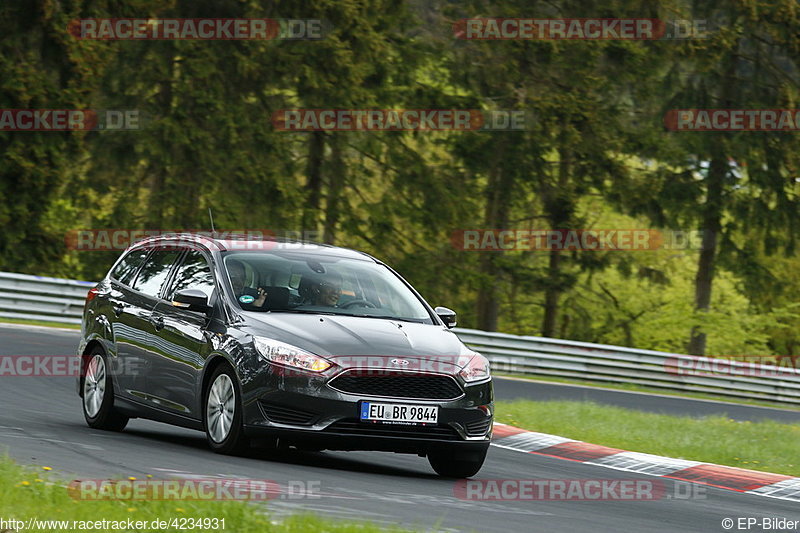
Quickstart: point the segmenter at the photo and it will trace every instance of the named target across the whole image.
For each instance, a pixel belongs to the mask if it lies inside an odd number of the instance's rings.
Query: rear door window
[[[180,250],[156,250],[150,256],[144,266],[140,270],[132,287],[137,290],[149,296],[158,297],[162,289],[166,284],[172,265],[180,254]]]
[[[129,285],[130,284],[138,269],[144,262],[149,252],[148,248],[130,251],[116,266],[111,273],[111,277],[122,284]]]

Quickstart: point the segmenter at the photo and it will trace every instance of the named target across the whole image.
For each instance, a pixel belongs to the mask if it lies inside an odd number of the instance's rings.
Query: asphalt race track
[[[764,517],[800,520],[800,507],[795,503],[704,486],[704,498],[686,499],[672,497],[650,502],[624,501],[587,502],[497,501],[466,501],[454,495],[455,482],[438,478],[422,457],[373,452],[266,453],[255,450],[246,457],[218,456],[207,449],[204,434],[147,421],[133,419],[125,431],[118,434],[88,429],[84,421],[72,377],[3,377],[0,383],[0,448],[22,464],[47,465],[66,479],[132,476],[222,478],[273,480],[283,487],[292,481],[319,482],[319,498],[278,499],[265,503],[275,517],[302,510],[342,519],[366,519],[382,524],[438,531],[535,531],[560,532],[722,532],[722,518]],[[606,391],[498,379],[496,387],[500,400],[520,397],[585,399],[649,410],[692,414],[724,413],[737,418],[774,418],[785,421],[799,421],[800,415],[791,412]],[[656,479],[626,472],[492,447],[478,479]],[[79,332],[4,325],[0,327],[0,355],[57,355],[74,354]],[[683,493],[672,480],[662,478],[669,494]]]

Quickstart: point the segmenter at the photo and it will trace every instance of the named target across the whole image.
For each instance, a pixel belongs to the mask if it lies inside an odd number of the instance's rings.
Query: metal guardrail
[[[494,372],[502,372],[589,380],[612,383],[634,384],[673,391],[707,393],[740,399],[761,400],[795,404],[800,404],[800,371],[794,368],[703,357],[541,337],[522,336],[468,329],[453,329],[463,342],[490,359]]]
[[[635,384],[672,391],[707,393],[741,399],[754,399],[800,405],[800,373],[797,369],[780,367],[771,370],[761,365],[709,358],[699,358],[686,355],[541,337],[514,335],[455,327],[454,332],[468,345],[489,358],[495,372],[581,379],[612,383]],[[0,272],[0,317],[79,324],[87,292],[95,283]]]
[[[0,272],[0,317],[75,324],[79,325],[87,292],[96,283],[46,277]]]

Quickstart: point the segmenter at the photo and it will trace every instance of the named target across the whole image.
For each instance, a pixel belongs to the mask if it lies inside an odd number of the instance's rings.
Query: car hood
[[[248,333],[267,337],[290,344],[334,361],[341,367],[348,368],[364,366],[376,366],[395,367],[405,370],[425,367],[424,361],[437,360],[437,366],[443,370],[455,371],[460,365],[456,364],[458,357],[470,352],[453,332],[441,326],[364,317],[279,313],[242,312],[248,319]]]

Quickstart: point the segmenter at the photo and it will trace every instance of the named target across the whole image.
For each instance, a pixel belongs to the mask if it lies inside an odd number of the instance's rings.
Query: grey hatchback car
[[[478,472],[485,459],[492,433],[493,391],[488,360],[464,345],[450,329],[455,325],[455,313],[444,307],[431,308],[407,281],[382,262],[362,252],[311,243],[271,240],[219,239],[187,234],[146,239],[126,249],[103,280],[90,290],[85,304],[79,353],[84,365],[77,387],[88,426],[121,432],[130,418],[140,417],[203,431],[211,448],[218,453],[239,454],[252,445],[311,450],[381,450],[426,456],[436,473],[449,477],[470,477]]]

